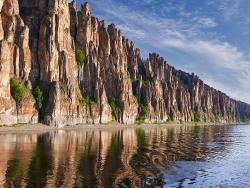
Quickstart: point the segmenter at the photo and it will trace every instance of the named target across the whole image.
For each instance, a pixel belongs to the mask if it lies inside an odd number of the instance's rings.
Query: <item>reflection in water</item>
[[[185,166],[192,169],[189,164],[196,165],[196,173],[201,171],[199,164],[204,164],[210,161],[224,159],[232,152],[231,146],[237,144],[238,138],[243,135],[234,133],[237,127],[229,126],[181,126],[173,128],[125,129],[114,131],[59,131],[42,134],[0,134],[0,148],[1,152],[0,159],[0,187],[110,187],[164,187],[167,185],[174,185],[176,186],[185,185],[186,179],[190,174],[187,169],[179,168]]]

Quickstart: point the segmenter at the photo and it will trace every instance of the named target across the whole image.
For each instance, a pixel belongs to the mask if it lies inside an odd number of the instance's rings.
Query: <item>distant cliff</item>
[[[146,61],[142,60],[139,49],[135,48],[133,43],[126,39],[114,25],[106,26],[104,22],[90,15],[90,7],[88,3],[83,4],[80,10],[77,10],[75,1],[69,4],[67,0],[0,0],[1,15],[0,20],[0,124],[27,123],[41,122],[53,126],[59,126],[83,123],[105,123],[115,120],[121,123],[147,122],[151,123],[172,121],[179,122],[201,121],[206,122],[237,122],[250,119],[250,105],[233,100],[225,94],[203,83],[197,76],[180,71],[167,64],[165,60],[157,54],[152,53]]]

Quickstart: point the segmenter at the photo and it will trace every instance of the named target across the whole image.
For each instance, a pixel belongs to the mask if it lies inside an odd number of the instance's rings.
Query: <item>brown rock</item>
[[[183,121],[226,122],[236,122],[250,119],[250,105],[233,100],[225,94],[212,88],[205,84],[195,75],[176,70],[156,53],[149,54],[149,58],[145,62],[141,57],[139,49],[135,48],[133,43],[124,37],[121,32],[114,24],[106,26],[104,21],[100,21],[96,18],[91,16],[90,5],[86,2],[78,12],[75,0],[69,4],[67,0],[51,0],[47,1],[39,0],[0,0],[0,8],[1,12],[0,21],[0,124],[22,123],[37,122],[37,113],[34,107],[34,100],[25,100],[17,107],[10,94],[10,79],[17,76],[31,91],[39,82],[45,97],[40,113],[42,122],[49,125],[58,127],[82,123],[105,123],[113,120],[110,101],[114,100],[118,109],[117,121],[124,124],[133,123],[137,119],[149,122]],[[77,65],[75,53],[78,48],[83,52],[85,59],[82,65]],[[89,100],[87,106],[83,100]]]

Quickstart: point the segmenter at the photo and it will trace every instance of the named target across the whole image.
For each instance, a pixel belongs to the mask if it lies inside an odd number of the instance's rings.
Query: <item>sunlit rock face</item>
[[[218,122],[236,122],[240,120],[239,115],[240,106],[237,107],[237,102],[233,100],[223,93],[214,89],[203,83],[203,81],[193,74],[189,74],[175,69],[171,66],[167,64],[165,60],[157,54],[153,53],[154,54],[149,54],[149,58],[144,62],[140,61],[138,65],[138,59],[135,58],[135,62],[131,61],[130,70],[132,77],[134,88],[134,93],[142,99],[149,111],[145,119],[150,122],[164,122],[168,120],[188,122],[189,121]]]
[[[29,78],[32,64],[31,57],[31,53],[29,45],[29,28],[24,24],[23,20],[20,15],[19,4],[17,0],[1,0],[0,5],[1,14],[0,21],[0,124],[27,123],[34,123],[38,121],[37,113],[34,106],[35,103],[33,99],[27,100],[18,105],[16,105],[15,101],[11,98],[10,89],[10,79],[14,77],[20,78],[24,82],[27,87],[30,87],[30,80]]]
[[[148,59],[142,60],[139,49],[135,48],[133,43],[126,39],[115,25],[106,25],[104,21],[100,21],[91,15],[90,5],[86,3],[77,9],[75,0],[68,4],[68,0],[0,0],[1,15],[0,20],[0,124],[38,122],[38,113],[35,109],[35,103],[33,99],[24,102],[20,105],[16,105],[10,94],[10,79],[15,77],[20,79],[31,92],[38,84],[43,92],[43,104],[39,114],[41,122],[49,125],[58,127],[82,123],[96,124],[109,122],[115,119],[120,123],[129,124],[140,118],[150,123],[171,121],[178,122],[198,121],[211,122],[234,122],[250,119],[249,105],[236,102],[223,93],[212,88],[203,83],[197,76],[176,70],[157,54],[150,54]],[[84,54],[85,58],[82,64],[77,63],[75,52],[79,50]],[[111,102],[113,100],[117,109],[116,117],[112,114]],[[83,106],[83,97],[87,97],[92,100],[86,106],[86,100]]]

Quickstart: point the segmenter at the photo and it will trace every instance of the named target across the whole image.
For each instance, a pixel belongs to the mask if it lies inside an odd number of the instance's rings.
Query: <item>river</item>
[[[223,187],[227,188],[234,187],[250,187],[250,125],[226,125],[222,126],[180,126],[164,128],[160,127],[148,128],[127,128],[119,130],[85,130],[81,131],[65,130],[53,131],[46,133],[0,133],[0,187],[63,187],[67,188],[72,187],[105,187],[109,188],[114,187],[199,187]]]

